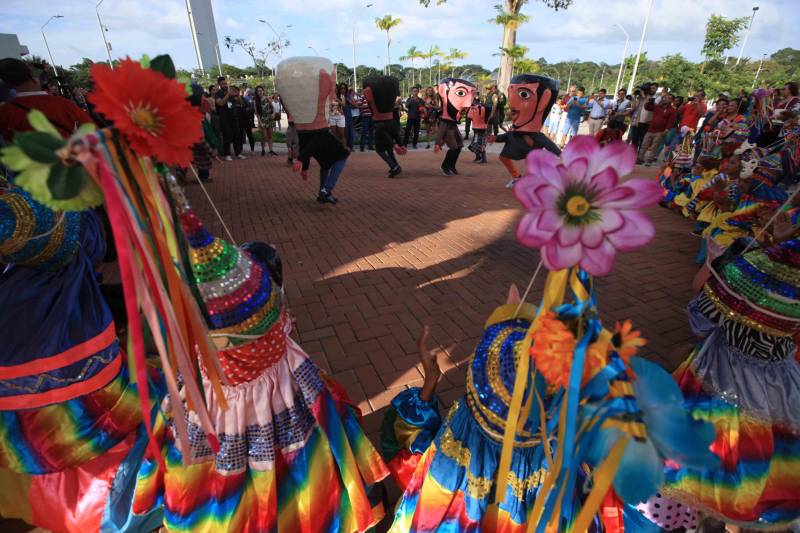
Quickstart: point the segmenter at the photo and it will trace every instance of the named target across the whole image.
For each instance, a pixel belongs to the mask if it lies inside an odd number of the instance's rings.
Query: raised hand
[[[418,341],[420,361],[422,365],[424,374],[424,381],[423,386],[420,392],[420,398],[424,401],[431,401],[435,393],[436,385],[441,374],[441,370],[438,364],[436,351],[428,349],[429,326],[425,325]]]

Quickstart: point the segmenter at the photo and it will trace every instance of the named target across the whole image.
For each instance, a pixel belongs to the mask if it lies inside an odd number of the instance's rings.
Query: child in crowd
[[[608,121],[607,126],[596,133],[595,138],[599,141],[601,146],[605,146],[605,145],[615,141],[621,141],[626,129],[625,121],[621,117],[613,118]]]

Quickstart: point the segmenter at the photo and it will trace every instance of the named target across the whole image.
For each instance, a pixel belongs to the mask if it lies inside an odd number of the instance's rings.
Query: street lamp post
[[[48,43],[45,35],[44,28],[54,19],[64,18],[62,15],[52,15],[47,21],[41,28],[41,31],[46,48],[50,59],[51,65],[56,76],[60,76],[57,69]]]
[[[752,13],[750,21],[737,59],[736,64],[738,66],[743,56],[743,52],[745,48],[753,23],[756,13],[759,9],[758,5],[752,8]]]
[[[352,27],[352,48],[353,70],[353,79],[354,77],[353,86],[357,88],[357,74],[356,51],[356,24],[353,20]],[[363,6],[368,9],[374,5],[370,3]]]
[[[627,51],[629,43],[630,37],[628,33],[619,23],[614,23],[624,34],[626,38],[621,62],[615,87],[614,94],[616,95],[619,90],[620,85],[622,81],[623,71],[624,66],[627,55]]]
[[[762,70],[764,59],[767,55],[766,53],[763,53],[759,65],[759,66],[754,77],[753,83],[751,87],[751,91],[755,88],[757,81],[758,78]]]
[[[636,76],[646,34],[647,27],[652,9],[654,1],[650,0],[643,26],[641,35],[640,42],[631,77],[628,87],[628,94],[632,94]]]
[[[101,33],[104,43],[108,57],[109,66],[113,69],[113,64],[110,52],[109,44],[106,38],[105,32],[106,30],[102,22],[99,12],[99,8],[101,4],[102,4],[104,0],[100,0],[96,5],[96,12],[98,21],[101,31]]]

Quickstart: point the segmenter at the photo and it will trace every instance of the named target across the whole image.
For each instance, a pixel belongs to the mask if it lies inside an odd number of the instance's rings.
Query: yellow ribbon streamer
[[[585,501],[581,511],[569,530],[570,533],[588,531],[588,528],[607,493],[612,483],[617,470],[621,461],[628,442],[628,438],[621,438],[613,447],[609,455],[603,463],[594,471],[594,486],[588,497]]]

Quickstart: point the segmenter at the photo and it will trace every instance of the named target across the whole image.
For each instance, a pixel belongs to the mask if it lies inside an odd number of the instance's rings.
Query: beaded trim
[[[720,297],[711,285],[712,279],[703,288],[706,295],[726,318],[730,319],[762,332],[778,337],[787,337],[792,335],[791,331],[795,328],[788,325],[780,324],[787,328],[782,330],[775,327],[779,321],[770,317],[762,316],[769,324],[751,318],[728,306]],[[745,307],[747,304],[741,303],[740,307]],[[748,309],[752,313],[759,315],[750,309]],[[737,302],[741,302],[741,300],[733,300]]]
[[[444,455],[453,460],[460,466],[464,468],[467,478],[467,494],[476,499],[484,499],[489,495],[495,483],[495,479],[475,475],[470,471],[471,455],[470,449],[464,447],[460,441],[455,438],[451,428],[447,427],[440,440],[439,449]],[[519,478],[513,471],[509,471],[506,482],[517,499],[524,502],[526,495],[542,484],[547,473],[546,469],[541,469],[525,478]]]
[[[17,194],[11,193],[0,196],[0,201],[4,202],[12,212],[13,216],[7,222],[14,222],[14,228],[9,238],[0,243],[0,256],[8,256],[22,249],[25,245],[27,241],[33,234],[35,226],[34,218],[32,213],[24,199]]]
[[[280,310],[279,301],[280,295],[279,291],[273,291],[269,301],[260,309],[246,320],[235,325],[225,328],[212,330],[216,334],[232,333],[239,334],[257,334],[256,330],[261,328],[263,324],[270,323],[277,319]]]
[[[800,306],[796,301],[796,292],[794,288],[762,272],[747,262],[738,260],[725,266],[724,272],[726,283],[740,294],[746,297],[750,301],[767,309],[796,318],[800,315]]]
[[[800,286],[800,273],[797,268],[792,267],[770,260],[764,253],[754,253],[745,255],[746,261],[763,273],[769,271],[771,275],[782,282],[795,286]]]

